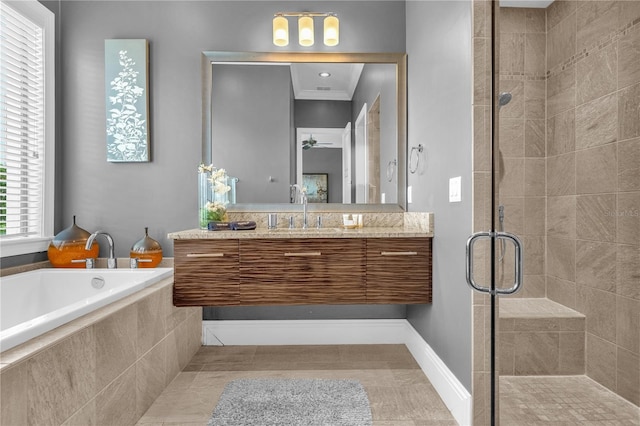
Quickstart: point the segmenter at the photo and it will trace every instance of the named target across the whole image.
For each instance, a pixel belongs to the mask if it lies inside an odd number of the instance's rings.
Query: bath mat
[[[368,397],[362,385],[355,380],[295,379],[239,379],[228,383],[225,388],[207,426],[271,426],[275,425],[292,426],[368,426],[372,424],[372,420]]]

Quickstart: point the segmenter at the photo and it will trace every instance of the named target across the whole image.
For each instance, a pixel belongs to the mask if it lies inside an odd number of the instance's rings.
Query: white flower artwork
[[[148,74],[148,42],[144,39],[115,39],[105,41],[105,74],[106,110],[107,160],[111,162],[149,162],[148,115],[148,90],[147,86]]]

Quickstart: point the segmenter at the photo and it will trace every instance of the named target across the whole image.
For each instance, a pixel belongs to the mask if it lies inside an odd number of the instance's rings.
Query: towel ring
[[[423,152],[424,148],[422,144],[420,144],[416,147],[412,147],[410,152],[409,165],[409,169],[410,173],[414,174],[418,169],[420,161],[420,154]],[[414,152],[416,153],[415,158],[416,158],[415,163],[415,167],[413,166],[414,162],[413,157],[414,159]]]
[[[387,182],[391,182],[393,178],[393,174],[395,173],[395,169],[397,165],[397,160],[396,159],[389,161],[386,171]]]

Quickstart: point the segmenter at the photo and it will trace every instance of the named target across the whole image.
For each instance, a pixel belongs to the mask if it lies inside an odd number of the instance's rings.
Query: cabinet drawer
[[[240,240],[240,296],[241,304],[256,305],[338,304],[364,303],[366,299],[365,279],[364,239],[275,239],[271,240]]]
[[[174,240],[174,306],[214,306],[235,305],[239,304],[239,255],[238,240],[219,240]]]
[[[413,304],[432,303],[432,258],[431,254],[432,238],[392,238],[376,239],[366,239],[366,256],[367,260],[366,269],[367,303],[392,303]]]

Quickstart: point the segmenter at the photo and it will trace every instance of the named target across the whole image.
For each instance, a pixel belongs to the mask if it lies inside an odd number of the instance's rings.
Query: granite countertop
[[[270,230],[263,228],[258,228],[254,230],[230,231],[212,231],[197,229],[168,233],[168,238],[173,239],[281,239],[291,238],[390,238],[411,237],[416,238],[423,237],[433,237],[433,232],[415,227],[366,227],[353,229],[331,228],[324,228],[318,229],[314,228],[304,229],[297,228],[295,229],[279,228],[275,230]]]
[[[434,220],[433,213],[425,212],[375,213],[363,213],[364,228],[346,229],[342,227],[343,213],[322,213],[323,222],[324,226],[320,229],[313,227],[304,230],[298,226],[302,223],[302,215],[279,212],[280,218],[279,222],[280,227],[274,230],[267,229],[266,214],[251,213],[244,215],[236,212],[230,220],[249,221],[257,221],[257,228],[253,230],[221,231],[213,231],[194,229],[168,233],[168,239],[274,239],[307,238],[394,238],[409,237],[417,238],[434,237]],[[289,229],[282,224],[288,224],[288,216],[294,216],[294,223],[298,224],[295,229]]]

